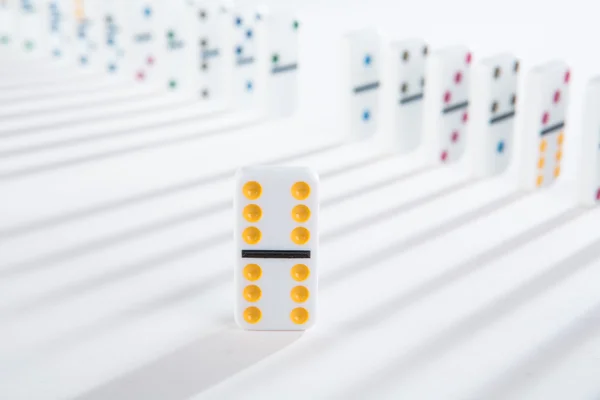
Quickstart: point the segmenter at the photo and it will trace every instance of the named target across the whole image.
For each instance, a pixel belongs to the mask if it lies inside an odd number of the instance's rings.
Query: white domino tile
[[[548,187],[555,183],[560,177],[562,170],[564,144],[568,130],[568,122],[566,118],[568,108],[571,76],[569,66],[563,61],[557,60],[535,67],[526,78],[524,98],[522,109],[523,119],[521,130],[519,137],[523,144],[522,148],[520,173],[523,187],[530,190]]]
[[[249,330],[307,330],[317,322],[319,242],[319,179],[316,173],[307,168],[296,167],[264,166],[242,168],[237,172],[234,196],[234,212],[236,220],[234,234],[236,263],[234,267],[235,283],[235,320],[241,328]]]
[[[381,33],[375,29],[364,29],[346,34],[342,39],[339,65],[342,70],[339,74],[340,78],[340,102],[343,107],[343,124],[346,131],[346,137],[353,139],[364,139],[374,137],[379,128],[381,94],[384,55],[383,46],[383,38]]]

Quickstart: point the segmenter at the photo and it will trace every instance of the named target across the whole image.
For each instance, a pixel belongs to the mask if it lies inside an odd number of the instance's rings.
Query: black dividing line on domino
[[[255,62],[254,57],[248,57],[244,58],[238,58],[237,61],[237,65],[242,65],[251,64]]]
[[[307,259],[311,258],[311,250],[242,250],[241,253],[242,258],[249,258],[272,259]]]
[[[400,99],[399,103],[402,105],[417,101],[422,100],[424,95],[423,93],[419,93],[414,95]]]
[[[293,71],[298,69],[298,64],[296,63],[292,63],[294,64],[289,64],[287,65],[274,67],[272,70],[272,74],[284,73],[286,72]]]
[[[560,122],[545,129],[541,131],[541,136],[543,136],[554,132],[558,130],[560,130],[564,128],[565,124],[564,122]]]
[[[460,103],[444,108],[442,111],[443,114],[448,114],[458,110],[460,110],[468,107],[469,103],[470,102],[466,101],[461,103]]]
[[[202,52],[202,59],[206,59],[216,57],[220,55],[220,50],[218,49],[213,49],[211,50],[207,50]]]
[[[380,82],[378,81],[376,82],[375,82],[359,86],[355,87],[353,90],[353,92],[357,94],[360,93],[372,90],[379,88],[380,84]]]
[[[152,33],[148,32],[143,32],[145,33],[142,33],[134,35],[134,41],[138,43],[142,43],[149,42],[153,39]]]
[[[500,122],[507,119],[513,118],[515,115],[515,111],[511,111],[504,114],[502,114],[490,119],[489,124],[492,125]]]

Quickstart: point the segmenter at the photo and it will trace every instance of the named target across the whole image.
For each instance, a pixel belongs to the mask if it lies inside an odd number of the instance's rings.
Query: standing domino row
[[[296,105],[298,57],[298,32],[300,24],[296,18],[285,15],[275,15],[263,8],[235,8],[228,1],[206,0],[187,1],[179,0],[173,4],[154,0],[157,11],[151,14],[161,14],[162,20],[151,22],[151,17],[145,8],[149,6],[147,1],[132,9],[142,20],[132,26],[146,26],[139,35],[134,33],[133,48],[139,70],[135,77],[148,76],[146,71],[155,66],[156,71],[153,82],[164,83],[167,88],[173,91],[186,93],[205,101],[212,101],[242,109],[265,109],[275,116],[286,116],[292,113]],[[165,47],[156,51],[156,43],[147,45],[136,38],[147,38],[164,36]],[[148,30],[155,25],[164,26],[164,32],[152,33]],[[154,54],[150,57],[150,49],[154,49]]]
[[[40,55],[49,55],[56,60],[76,62],[82,66],[102,69],[110,74],[157,86],[205,101],[213,101],[223,107],[232,105],[236,108],[265,110],[274,116],[288,116],[295,110],[297,93],[298,50],[300,22],[292,15],[274,14],[263,8],[236,8],[227,0],[133,0],[129,1],[109,0],[22,0],[1,0],[0,5],[0,20],[10,20],[12,14],[17,14],[18,40],[26,51]],[[2,42],[11,42],[10,32],[1,25],[0,32]]]
[[[396,150],[403,152],[414,150],[423,142],[430,160],[445,164],[458,161],[463,157],[469,140],[470,156],[476,176],[481,177],[496,175],[506,171],[514,155],[514,136],[520,61],[513,55],[508,53],[486,58],[475,64],[469,50],[463,46],[449,47],[430,52],[425,42],[420,39],[393,42],[382,51],[383,36],[375,30],[361,30],[344,36],[343,60],[347,66],[343,83],[347,128],[352,138],[359,139],[373,137],[381,126]],[[518,136],[523,143],[520,172],[523,188],[532,189],[550,185],[560,174],[563,154],[564,132],[570,74],[565,62],[557,61],[534,68],[529,76],[523,108],[523,132]]]

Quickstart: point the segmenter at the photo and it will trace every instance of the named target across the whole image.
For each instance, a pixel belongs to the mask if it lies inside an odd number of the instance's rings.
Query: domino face
[[[235,291],[235,320],[240,327],[250,330],[305,330],[314,325],[317,315],[317,299],[319,232],[319,182],[317,174],[307,168],[295,167],[265,167],[241,168],[237,174],[234,200],[235,220]]]
[[[581,202],[586,205],[595,205],[600,204],[600,101],[600,76],[597,76],[588,82],[585,98],[582,126],[583,140],[583,145],[581,157],[580,184],[580,194]]]
[[[385,90],[385,111],[391,110],[391,115],[386,118],[386,134],[391,135],[393,144],[399,152],[406,153],[418,147],[421,142],[422,134],[423,106],[425,79],[425,67],[429,52],[428,46],[423,39],[410,39],[391,43],[389,47],[386,63],[389,70],[386,74],[389,84]]]
[[[160,77],[157,70],[159,62],[157,58],[157,36],[158,19],[156,15],[156,1],[142,0],[132,0],[123,6],[127,7],[128,16],[130,48],[127,53],[127,57],[129,66],[134,79],[140,82],[157,81]]]
[[[106,0],[102,18],[103,30],[103,39],[106,51],[106,71],[110,74],[117,74],[123,69],[123,65],[125,61],[125,39],[123,25],[125,18],[124,13],[117,0]]]
[[[68,0],[51,0],[47,3],[49,35],[49,48],[51,57],[57,60],[62,60],[69,62],[73,60],[74,56],[74,44],[75,24],[73,10],[72,6]]]
[[[470,70],[472,55],[465,46],[454,46],[432,53],[426,68],[426,76],[427,82],[425,91],[424,124],[424,132],[429,150],[439,163],[450,163],[458,161],[463,155],[466,145],[466,137],[469,114],[469,98]]]
[[[98,64],[100,56],[100,44],[102,37],[102,26],[101,21],[102,13],[100,0],[75,0],[74,5],[75,24],[76,62],[83,67],[87,67]]]
[[[472,142],[475,174],[479,177],[498,175],[506,170],[512,158],[516,110],[518,76],[520,65],[519,61],[513,54],[502,54],[482,60],[473,67],[473,79],[471,87],[471,120],[469,130],[469,140]]]
[[[11,14],[14,12],[14,0],[0,0],[0,47],[8,45],[12,42],[12,38],[14,26],[13,27],[14,15]]]
[[[268,53],[270,57],[268,88],[268,110],[272,115],[284,117],[292,115],[296,109],[298,92],[298,41],[300,22],[296,17],[283,15],[266,14],[268,46]]]
[[[194,53],[195,49],[191,42],[192,36],[191,27],[186,14],[190,12],[189,6],[182,0],[168,2],[168,4],[164,3],[161,13],[164,17],[163,41],[164,45],[165,85],[169,90],[179,92],[194,92]]]
[[[233,56],[230,51],[231,47],[231,31],[232,8],[229,2],[213,1],[194,1],[189,4],[192,9],[189,14],[193,19],[193,30],[197,48],[196,54],[197,58],[194,63],[197,79],[195,84],[198,97],[203,101],[226,102],[230,101],[230,81],[233,74]]]
[[[37,54],[41,53],[46,48],[45,43],[41,40],[43,31],[42,26],[46,25],[42,19],[42,15],[41,11],[43,6],[42,0],[20,0],[18,6],[18,22],[17,20],[18,40],[19,44],[26,53]]]
[[[571,74],[567,65],[561,61],[554,61],[536,68],[532,70],[527,83],[523,111],[523,131],[521,135],[524,141],[523,152],[523,166],[521,171],[524,188],[533,189],[549,186],[560,177],[566,123],[565,119],[569,95],[569,85]]]
[[[381,35],[375,30],[365,30],[349,33],[343,40],[343,55],[342,64],[344,68],[344,75],[343,86],[347,128],[351,137],[355,139],[361,139],[373,136],[377,132],[379,115],[383,52]]]
[[[263,106],[263,96],[265,92],[266,76],[262,76],[261,63],[266,57],[264,14],[259,10],[236,10],[233,14],[233,23],[234,67],[232,83],[232,94],[235,107],[244,108],[254,108]]]

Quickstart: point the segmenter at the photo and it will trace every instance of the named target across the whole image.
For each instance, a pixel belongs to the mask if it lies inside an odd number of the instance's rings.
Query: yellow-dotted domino
[[[567,65],[562,61],[554,61],[533,69],[528,77],[526,87],[523,111],[524,116],[521,135],[520,136],[524,142],[523,149],[523,162],[521,171],[523,186],[527,189],[532,189],[549,186],[560,176],[564,145],[567,107],[571,74]]]
[[[235,223],[235,320],[240,327],[250,330],[305,330],[314,325],[316,318],[318,271],[318,256],[319,180],[317,174],[308,168],[257,166],[240,169],[236,176],[234,201]]]

